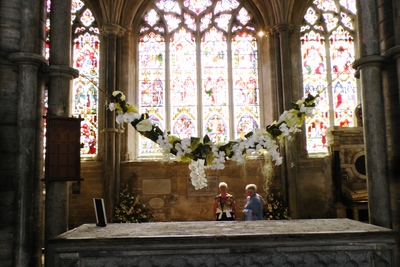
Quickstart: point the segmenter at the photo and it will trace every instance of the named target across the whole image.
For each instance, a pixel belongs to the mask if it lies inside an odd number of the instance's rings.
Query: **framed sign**
[[[105,227],[107,225],[106,212],[105,213],[104,199],[100,198],[94,198],[93,201],[94,201],[94,205],[96,217],[96,225],[101,227]]]

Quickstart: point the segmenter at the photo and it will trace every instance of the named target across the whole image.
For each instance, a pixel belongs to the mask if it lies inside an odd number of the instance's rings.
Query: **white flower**
[[[118,114],[116,118],[116,122],[119,124],[126,122],[125,121],[124,115],[122,114]]]
[[[189,138],[185,138],[181,140],[182,148],[185,153],[191,153],[192,151],[190,147],[191,143],[191,139]]]
[[[300,106],[304,105],[304,102],[306,98],[304,96],[302,99],[297,101],[296,103],[299,107]]]
[[[169,137],[167,133],[164,133],[164,136],[159,135],[157,141],[157,143],[160,147],[164,153],[169,153],[173,146],[169,141]]]
[[[312,117],[315,115],[313,113],[314,107],[305,107],[303,104],[300,108],[300,112],[304,113],[307,115],[305,116]]]
[[[113,103],[110,103],[108,107],[110,111],[114,111],[115,109],[115,103],[111,102]]]
[[[136,119],[140,119],[140,115],[138,113],[128,112],[124,114],[123,113],[124,121],[128,123],[129,123],[135,120]]]
[[[233,160],[239,163],[243,163],[244,161],[244,155],[242,153],[243,150],[240,144],[241,143],[236,143],[238,144],[233,145],[232,150],[233,154],[232,159]]]
[[[283,132],[284,136],[289,136],[290,132],[289,133],[289,129],[285,123],[284,123],[280,125],[279,130]]]
[[[190,175],[192,183],[196,190],[201,189],[207,186],[207,181],[205,172],[204,167],[204,163],[205,161],[203,159],[199,159],[196,161],[193,160],[189,165],[189,168],[191,171]]]
[[[272,146],[269,150],[268,148],[268,152],[271,156],[273,161],[275,161],[275,165],[279,165],[282,164],[282,157],[280,157],[280,155],[278,151],[277,152],[278,147],[279,146],[276,145]]]
[[[181,143],[177,143],[174,145],[174,149],[178,152],[176,152],[176,156],[180,158],[181,157],[185,155],[184,151],[182,149],[182,145]]]
[[[250,149],[250,148],[246,150],[246,154],[249,155],[251,155],[254,151],[255,153],[255,149]]]
[[[153,125],[154,124],[150,121],[151,120],[145,119],[141,121],[136,125],[137,130],[143,132],[150,131],[152,129]]]
[[[210,168],[214,170],[216,170],[220,169],[220,170],[224,169],[225,165],[224,167],[226,153],[223,151],[219,151],[218,147],[214,146],[212,146],[213,160]]]

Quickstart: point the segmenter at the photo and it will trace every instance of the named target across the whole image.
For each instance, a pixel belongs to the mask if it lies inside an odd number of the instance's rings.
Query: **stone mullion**
[[[384,58],[380,55],[377,7],[375,1],[369,0],[357,1],[359,36],[360,58],[354,62],[353,67],[357,69],[360,74],[362,98],[364,137],[367,177],[369,215],[369,221],[373,224],[385,227],[391,227],[390,193],[389,188],[389,180],[386,149],[387,149],[385,129],[385,118],[383,92],[382,85],[382,65]]]
[[[52,0],[51,5],[50,17],[51,21],[50,36],[50,57],[48,71],[49,78],[48,83],[48,104],[47,117],[60,118],[71,117],[71,111],[72,79],[77,77],[79,72],[71,67],[71,48],[72,44],[71,21],[71,0]],[[54,181],[46,183],[45,212],[45,244],[47,249],[47,243],[49,239],[68,230],[68,181]],[[45,265],[49,267],[54,266],[53,262],[46,260]],[[44,254],[49,255],[49,251],[46,249]]]

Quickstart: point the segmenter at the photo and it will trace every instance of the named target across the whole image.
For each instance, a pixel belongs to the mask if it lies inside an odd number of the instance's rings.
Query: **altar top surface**
[[[54,238],[53,241],[70,240],[83,240],[113,239],[127,238],[136,239],[167,238],[221,237],[234,237],[257,236],[269,237],[280,236],[304,236],[338,234],[353,235],[361,234],[365,236],[369,234],[374,235],[392,235],[393,230],[348,219],[304,219],[302,220],[275,220],[247,221],[220,222],[212,221],[170,222],[136,223],[119,224],[115,223],[111,223],[104,227],[99,227],[94,224],[84,224],[76,228],[66,232]]]

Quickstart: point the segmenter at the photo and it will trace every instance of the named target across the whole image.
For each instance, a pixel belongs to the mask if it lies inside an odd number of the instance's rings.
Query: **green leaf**
[[[269,132],[273,137],[274,138],[275,138],[281,135],[282,133],[282,132],[279,128],[279,127],[283,122],[277,125],[273,124],[275,125],[270,125],[266,127],[267,132]]]
[[[251,137],[253,134],[252,130],[251,132],[250,132],[245,135],[245,139],[246,137],[247,139]]]
[[[211,140],[207,134],[203,137],[203,144],[205,144],[211,141]]]

